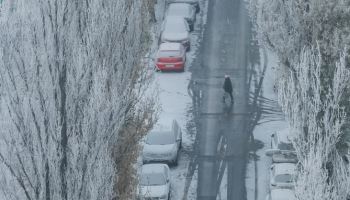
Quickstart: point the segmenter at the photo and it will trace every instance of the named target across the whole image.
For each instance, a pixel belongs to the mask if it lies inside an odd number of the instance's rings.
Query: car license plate
[[[165,67],[174,67],[174,65],[172,64],[166,64]]]

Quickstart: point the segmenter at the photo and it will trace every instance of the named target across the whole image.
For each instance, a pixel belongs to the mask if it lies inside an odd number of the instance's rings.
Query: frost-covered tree
[[[349,167],[341,157],[338,145],[343,142],[343,137],[349,123],[350,105],[348,100],[350,96],[349,87],[349,73],[347,68],[349,57],[348,47],[350,43],[350,0],[260,0],[258,1],[250,1],[250,9],[260,43],[269,48],[277,55],[280,62],[277,71],[279,77],[277,81],[278,85],[279,100],[288,119],[295,137],[294,143],[300,163],[300,171],[296,187],[297,199],[344,199],[349,192]]]
[[[350,190],[350,180],[348,163],[344,162],[336,147],[336,145],[341,137],[343,132],[343,128],[346,121],[344,110],[341,106],[341,100],[345,91],[350,83],[350,72],[346,67],[345,57],[344,53],[336,64],[333,82],[324,96],[321,85],[322,73],[321,75],[322,59],[319,50],[309,49],[303,49],[300,62],[294,65],[298,70],[296,73],[291,71],[285,74],[285,78],[281,80],[279,88],[279,99],[291,125],[294,138],[293,141],[300,164],[300,172],[296,184],[296,194],[299,200],[309,199],[314,200],[332,200],[345,199]]]
[[[0,62],[1,96],[0,122],[2,128],[0,134],[1,188],[7,199],[49,200],[110,199],[133,199],[132,195],[127,198],[123,192],[133,195],[132,187],[124,191],[117,190],[122,184],[130,184],[118,180],[133,176],[129,168],[135,163],[138,143],[145,131],[153,123],[154,97],[147,98],[145,94],[150,80],[145,68],[139,64],[148,47],[149,13],[150,4],[142,0],[20,0],[4,0],[0,13]],[[128,160],[124,157],[127,153],[131,154]],[[122,161],[124,168],[117,164]]]
[[[273,50],[278,56],[283,64],[293,70],[297,70],[290,63],[299,59],[304,46],[314,46],[318,45],[324,62],[333,62],[331,65],[337,61],[342,50],[350,44],[350,0],[261,0],[259,1],[251,1],[251,5],[256,24],[256,28],[258,31],[260,41]]]

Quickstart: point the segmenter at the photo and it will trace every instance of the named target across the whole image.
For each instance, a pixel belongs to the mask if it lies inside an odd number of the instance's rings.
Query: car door
[[[194,6],[192,4],[191,6],[191,14],[190,12],[191,19],[194,25],[196,18],[196,10]]]
[[[185,27],[187,32],[189,33],[190,32],[190,28],[188,23],[187,20],[184,20]]]
[[[278,142],[277,133],[276,132],[272,134],[271,137],[271,148],[273,149],[277,149],[278,147]]]
[[[276,184],[274,179],[275,173],[275,166],[273,165],[271,165],[270,170],[270,188],[276,187]]]
[[[173,123],[173,131],[175,135],[177,145],[177,149],[179,150],[181,145],[181,141],[182,137],[181,139],[182,134],[179,126],[176,120],[174,120]]]
[[[164,172],[166,177],[166,181],[167,187],[166,187],[168,191],[167,191],[169,195],[171,184],[170,186],[171,182],[170,184],[171,180],[170,179],[170,172],[169,168],[165,165],[164,166]]]
[[[182,44],[180,48],[181,56],[182,57],[184,64],[186,61],[186,51],[184,47],[183,46]]]

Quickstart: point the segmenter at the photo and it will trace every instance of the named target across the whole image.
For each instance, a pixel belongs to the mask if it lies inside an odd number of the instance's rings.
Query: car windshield
[[[168,32],[177,33],[181,33],[186,32],[186,28],[184,22],[183,23],[180,19],[179,21],[177,20],[170,20],[172,21],[167,21],[165,26],[165,30]]]
[[[173,144],[175,143],[175,139],[173,134],[171,133],[173,132],[152,132],[148,135],[146,143],[152,145],[162,145]]]
[[[190,11],[190,10],[189,6],[178,4],[171,4],[168,11],[168,15],[171,16],[178,16],[189,17]]]
[[[294,147],[293,147],[292,143],[284,143],[282,142],[278,144],[278,148],[281,150],[287,150],[294,151]]]
[[[294,180],[293,179],[292,175],[288,174],[281,174],[276,176],[275,177],[275,181],[279,183],[290,183]]]
[[[145,186],[151,186],[164,185],[166,184],[166,180],[163,174],[159,173],[150,173],[148,174],[142,174],[140,182],[140,185]]]
[[[158,53],[158,57],[179,57],[180,55],[180,51],[170,50],[172,51],[161,51]]]

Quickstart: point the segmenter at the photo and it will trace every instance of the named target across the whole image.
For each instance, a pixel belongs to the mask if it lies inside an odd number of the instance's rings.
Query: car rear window
[[[151,186],[164,185],[166,184],[166,180],[163,174],[161,173],[150,173],[148,174],[142,174],[140,182],[141,185],[146,186]]]
[[[282,174],[280,175],[276,175],[275,177],[275,181],[279,183],[289,183],[293,182],[293,177],[289,174]]]
[[[182,5],[174,4],[170,4],[168,11],[168,15],[171,16],[178,16],[189,17],[190,13],[190,8],[191,7]]]
[[[152,145],[161,145],[174,144],[175,142],[175,138],[172,132],[151,132],[148,136],[146,142],[147,144]]]
[[[177,57],[181,56],[180,51],[174,50],[170,50],[172,51],[159,51],[158,56],[159,57]]]
[[[287,150],[294,151],[294,147],[293,147],[292,143],[282,143],[282,142],[278,144],[278,148],[281,150]]]

